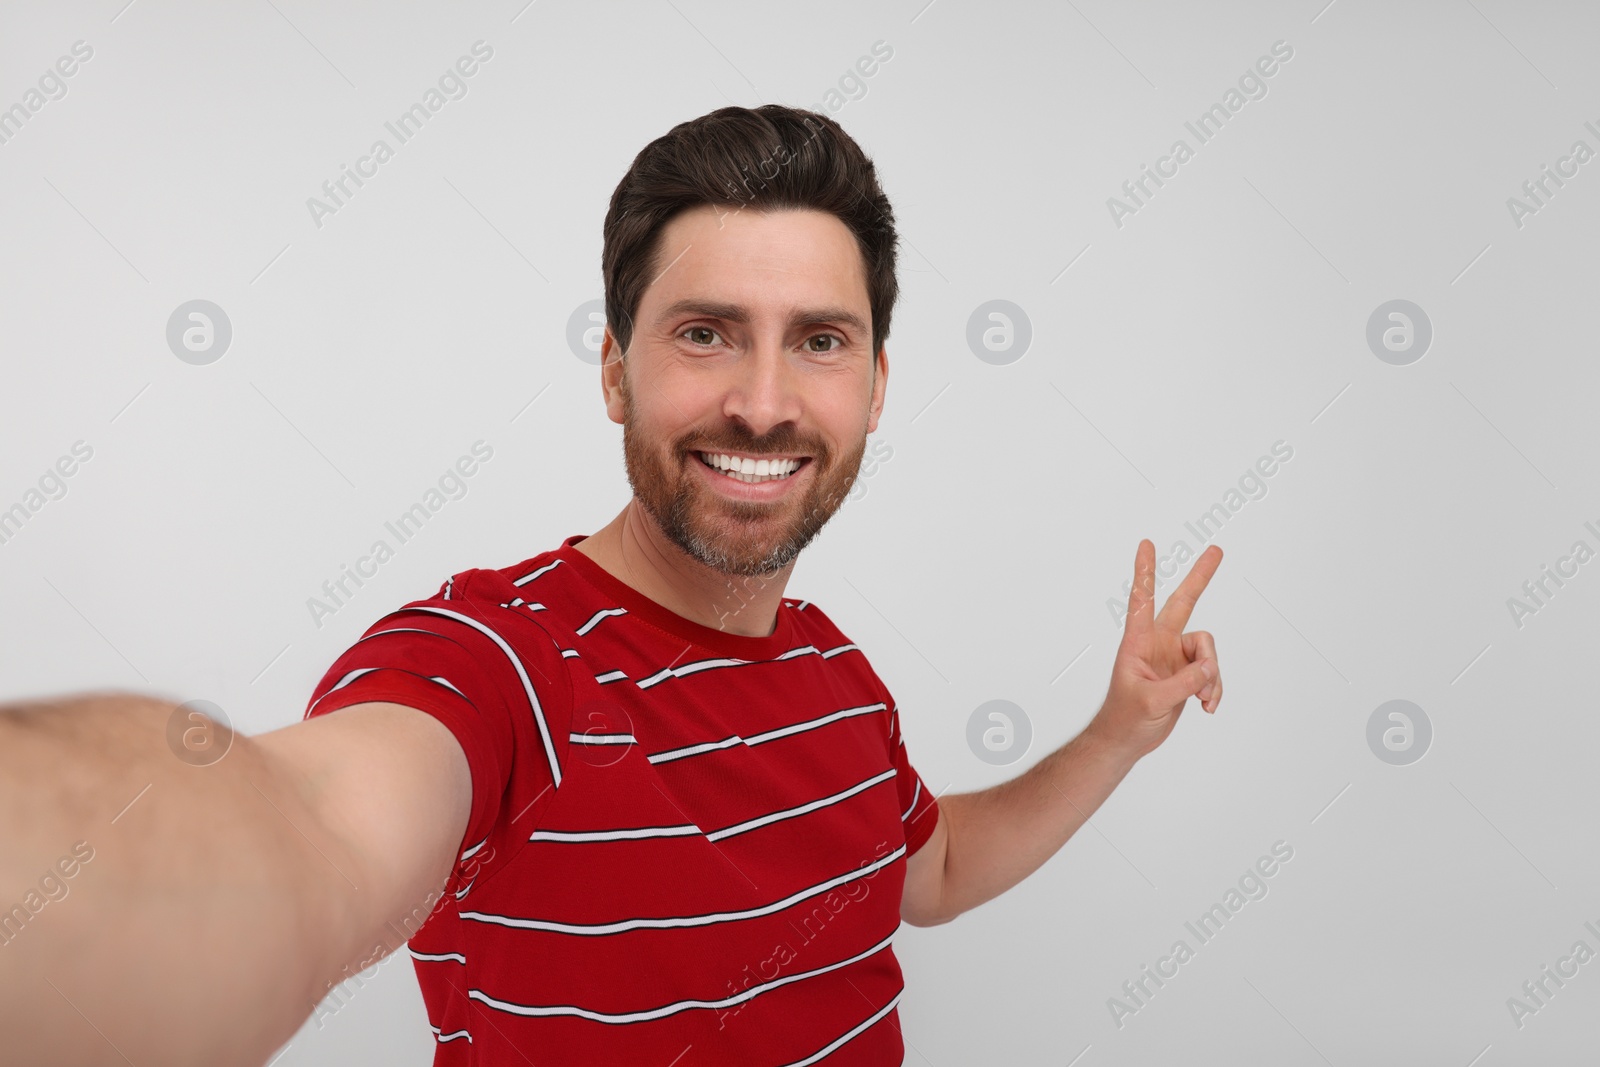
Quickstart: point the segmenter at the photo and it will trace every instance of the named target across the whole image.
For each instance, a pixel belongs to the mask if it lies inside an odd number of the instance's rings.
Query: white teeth
[[[699,456],[707,465],[720,470],[727,476],[748,483],[764,482],[790,476],[803,462],[798,459],[762,459],[758,460],[701,452]]]

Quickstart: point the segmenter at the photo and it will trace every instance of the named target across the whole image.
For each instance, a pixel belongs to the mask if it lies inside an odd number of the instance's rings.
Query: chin
[[[798,543],[790,536],[772,540],[729,533],[725,530],[706,530],[704,524],[696,524],[698,528],[688,532],[686,537],[672,539],[689,555],[705,565],[730,576],[748,577],[772,574],[793,562],[810,538]]]

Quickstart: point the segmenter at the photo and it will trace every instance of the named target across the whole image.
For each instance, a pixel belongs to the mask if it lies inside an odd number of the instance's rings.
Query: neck
[[[603,528],[573,546],[624,584],[669,610],[696,623],[741,636],[766,637],[775,631],[777,612],[794,563],[770,575],[746,577],[726,574],[703,564],[669,541],[635,499],[631,499],[621,512]]]

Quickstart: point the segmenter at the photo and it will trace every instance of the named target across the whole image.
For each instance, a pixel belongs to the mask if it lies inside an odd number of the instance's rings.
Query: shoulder
[[[865,677],[887,703],[893,704],[887,688],[872,666],[865,651],[847,634],[815,603],[799,598],[784,598],[784,610],[792,611],[795,633],[817,649],[818,653],[835,668],[847,672],[856,672]]]
[[[455,572],[444,580],[430,599],[434,601],[458,600],[498,606],[516,599],[523,584],[536,573],[549,569],[561,560],[551,553],[545,553],[505,567],[474,567]]]
[[[387,632],[433,634],[465,647],[479,660],[512,667],[526,689],[528,675],[550,681],[553,673],[564,675],[561,629],[551,623],[542,605],[525,600],[516,579],[524,573],[524,563],[502,568],[472,567],[448,575],[430,595],[410,601],[376,621],[363,636],[362,642]]]
[[[822,608],[815,603],[803,598],[784,598],[782,602],[784,609],[790,611],[797,631],[813,639],[825,640],[834,645],[845,643],[851,643],[849,638]]]
[[[474,567],[455,572],[447,577],[430,597],[407,604],[406,608],[423,605],[479,612],[524,609],[517,615],[524,618],[538,613],[543,607],[524,594],[524,585],[565,562],[551,550],[504,567]],[[549,590],[553,583],[541,583],[541,589]]]

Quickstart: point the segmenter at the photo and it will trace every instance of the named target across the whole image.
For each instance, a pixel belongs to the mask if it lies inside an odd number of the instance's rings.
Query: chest
[[[575,699],[566,779],[525,850],[535,864],[555,864],[567,845],[611,840],[619,847],[587,850],[586,858],[599,861],[596,877],[647,872],[657,891],[725,889],[736,900],[740,885],[802,887],[827,876],[843,874],[895,847],[900,830],[896,786],[887,740],[887,711],[869,677],[813,656],[807,659],[709,667],[642,687],[634,680],[584,685],[587,667],[573,662]]]

